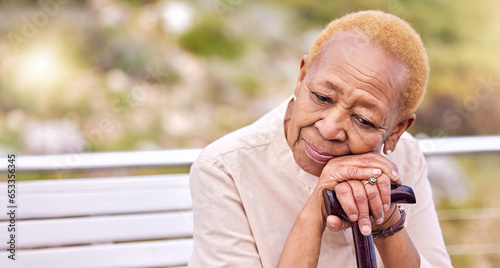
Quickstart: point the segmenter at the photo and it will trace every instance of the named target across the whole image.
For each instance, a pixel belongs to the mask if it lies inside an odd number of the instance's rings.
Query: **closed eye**
[[[352,115],[360,124],[366,127],[374,128],[378,128],[375,125],[363,117],[359,115]]]
[[[330,103],[330,104],[333,103],[333,100],[330,98],[314,92],[310,92],[313,94],[314,94],[317,99],[321,102]]]

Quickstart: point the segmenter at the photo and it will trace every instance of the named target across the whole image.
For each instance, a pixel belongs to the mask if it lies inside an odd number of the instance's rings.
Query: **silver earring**
[[[293,99],[294,102],[295,100],[296,102],[297,98],[294,94]]]
[[[391,150],[387,150],[386,153],[386,155],[389,155],[393,152]]]

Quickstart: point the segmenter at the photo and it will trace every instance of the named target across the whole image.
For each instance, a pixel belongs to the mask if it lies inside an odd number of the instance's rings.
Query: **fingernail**
[[[367,225],[363,226],[361,232],[366,235],[369,235],[370,234],[370,230],[369,226],[365,226]]]
[[[379,218],[376,220],[376,224],[382,224],[384,220],[383,218]]]
[[[349,217],[350,220],[353,221],[357,221],[357,215],[355,214],[351,214]]]
[[[387,211],[389,209],[389,205],[387,204],[385,204],[383,205],[384,211]]]
[[[373,169],[373,173],[374,175],[378,175],[382,174],[382,171],[379,169]]]
[[[402,183],[403,181],[399,175],[399,173],[398,173],[394,170],[393,169],[392,174],[393,176],[399,179],[399,183]]]

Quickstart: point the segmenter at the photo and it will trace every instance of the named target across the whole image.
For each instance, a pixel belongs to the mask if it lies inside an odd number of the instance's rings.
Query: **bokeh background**
[[[500,2],[495,0],[473,1],[427,0],[346,0],[328,1],[288,0],[192,0],[188,1],[116,0],[71,1],[67,0],[24,1],[0,1],[0,149],[1,153],[44,154],[202,147],[231,131],[251,123],[292,94],[302,55],[307,53],[315,37],[328,22],[349,12],[367,9],[378,9],[392,13],[408,21],[421,35],[430,58],[431,72],[427,96],[417,113],[418,121],[410,132],[418,137],[499,134],[500,128]],[[453,157],[437,164],[437,169],[452,169],[464,179],[453,183],[463,185],[456,191],[452,190],[438,199],[438,207],[444,211],[456,208],[494,208],[489,212],[495,215],[466,221],[453,218],[442,223],[447,245],[468,243],[480,245],[469,250],[449,247],[455,267],[497,267],[500,263],[500,251],[487,246],[500,244],[500,234],[491,232],[499,222],[499,155],[488,154]]]

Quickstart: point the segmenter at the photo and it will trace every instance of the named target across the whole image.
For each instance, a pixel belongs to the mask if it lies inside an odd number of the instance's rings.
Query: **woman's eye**
[[[355,116],[356,118],[362,125],[367,126],[372,128],[376,128],[374,124],[364,118],[360,116]]]
[[[317,93],[313,93],[319,101],[323,102],[332,103],[332,99],[328,97],[326,97]]]

